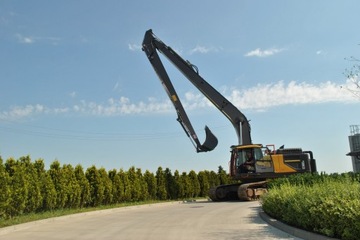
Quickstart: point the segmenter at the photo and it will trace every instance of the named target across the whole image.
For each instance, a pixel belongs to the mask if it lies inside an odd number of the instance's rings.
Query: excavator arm
[[[251,144],[250,126],[248,121],[244,115],[229,101],[201,77],[198,73],[197,68],[188,61],[186,61],[180,57],[177,53],[154,35],[151,29],[146,31],[142,45],[142,47],[159,78],[163,86],[174,106],[178,115],[178,120],[184,129],[188,136],[192,138],[196,145],[197,152],[210,151],[216,147],[217,143],[217,139],[211,132],[208,127],[205,127],[206,137],[204,144],[200,144],[196,134],[176,92],[157,52],[161,53],[173,64],[178,68],[189,81],[221,111],[230,121],[233,125],[236,131],[239,140],[239,144]]]
[[[189,137],[195,147],[197,152],[204,152],[213,150],[217,145],[218,142],[216,137],[215,137],[207,126],[205,126],[206,138],[205,142],[201,144],[193,127],[180,100],[166,71],[156,50],[163,52],[167,52],[167,55],[176,54],[170,49],[168,49],[161,51],[165,45],[153,36],[153,35],[150,31],[149,34],[146,34],[143,43],[143,50],[146,54],[148,58],[159,78],[166,92],[174,106],[176,110],[177,114],[177,121],[180,123],[188,137]]]

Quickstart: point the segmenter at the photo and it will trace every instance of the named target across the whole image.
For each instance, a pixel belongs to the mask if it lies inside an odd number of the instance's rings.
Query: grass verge
[[[0,219],[0,228],[6,227],[10,226],[29,222],[46,219],[63,216],[80,213],[109,209],[125,207],[131,206],[142,205],[152,204],[159,203],[163,203],[167,201],[142,201],[140,202],[128,202],[119,204],[102,206],[89,208],[73,209],[61,209],[52,211],[36,213],[26,214],[14,217],[10,219]]]

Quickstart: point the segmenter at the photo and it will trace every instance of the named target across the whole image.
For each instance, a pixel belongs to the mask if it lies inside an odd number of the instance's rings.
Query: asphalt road
[[[204,239],[208,240],[237,239],[259,239],[263,240],[278,239],[298,239],[284,232],[265,223],[259,216],[260,206],[258,202],[219,202],[197,201],[198,202],[180,203],[171,203],[137,206],[99,211],[95,212],[85,213],[39,221],[0,229],[0,239],[7,240],[27,240],[31,239],[42,240],[63,240],[68,239],[75,240],[109,239],[113,240],[117,239],[130,240],[134,239],[139,240],[184,239],[188,240],[193,239],[199,240]]]

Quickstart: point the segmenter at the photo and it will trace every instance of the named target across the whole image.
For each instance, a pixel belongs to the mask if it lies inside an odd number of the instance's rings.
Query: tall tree
[[[179,191],[177,182],[175,180],[173,175],[172,174],[170,169],[168,168],[166,168],[164,172],[165,177],[166,181],[166,185],[167,197],[168,199],[172,199],[174,200],[178,198],[178,191]]]
[[[0,157],[0,203],[0,219],[4,219],[9,217],[8,216],[6,212],[9,207],[10,203],[10,188],[9,183],[10,185],[10,180],[8,172],[5,171],[5,169],[2,158]]]
[[[104,195],[105,188],[98,170],[94,165],[86,169],[85,175],[90,185],[90,199],[89,206],[99,206],[101,205],[103,201],[105,196]]]
[[[175,170],[174,174],[173,178],[174,176],[174,181],[176,182],[177,188],[177,199],[182,199],[185,195],[185,188],[182,183],[180,175],[178,170]]]
[[[6,160],[5,165],[5,169],[9,176],[12,177],[15,173],[16,170],[15,167],[17,163],[15,159],[14,158],[10,158]]]
[[[75,178],[76,178],[81,190],[80,197],[79,207],[81,208],[86,207],[87,203],[91,200],[90,189],[90,185],[85,175],[83,168],[79,163],[75,168],[74,172],[75,174]]]
[[[108,175],[108,174],[105,169],[106,168],[101,168],[99,169],[99,173],[101,180],[101,181],[104,187],[104,197],[102,203],[104,205],[108,205],[112,203],[112,197],[113,199],[112,190],[112,182]]]
[[[210,188],[210,185],[208,179],[208,175],[207,171],[200,171],[198,174],[198,178],[200,186],[200,191],[199,196],[204,197],[208,195],[208,192]]]
[[[130,181],[131,185],[131,201],[138,201],[141,195],[141,188],[140,181],[137,174],[136,175],[136,170],[134,166],[131,166],[127,172],[129,181]]]
[[[64,164],[61,170],[61,173],[64,179],[63,180],[63,184],[64,184],[63,188],[66,195],[66,200],[65,207],[68,208],[76,208],[80,206],[81,196],[81,188],[79,183],[76,178],[74,168],[69,164]]]
[[[149,197],[149,199],[154,200],[156,199],[157,189],[157,183],[155,175],[148,170],[146,170],[144,174],[144,179],[147,185],[147,190]]]
[[[39,177],[41,192],[42,198],[42,202],[41,207],[37,210],[40,211],[46,211],[55,209],[56,205],[56,198],[57,200],[56,190],[49,173],[45,170],[45,165],[43,159],[39,159],[35,161],[34,166],[36,170]]]
[[[42,203],[42,198],[40,180],[36,170],[33,164],[29,155],[27,156],[21,157],[19,160],[19,164],[24,168],[25,172],[25,177],[26,181],[28,184],[28,192],[26,202],[25,212],[30,213],[35,211],[41,207]]]
[[[120,169],[118,174],[120,179],[120,184],[121,182],[122,186],[118,187],[123,190],[121,196],[121,200],[122,202],[126,202],[131,200],[131,184],[129,180],[128,175],[123,169]]]
[[[6,215],[10,217],[16,216],[24,213],[28,196],[28,183],[26,177],[26,173],[24,167],[12,158],[9,158],[5,164],[5,168],[10,176],[10,185],[9,206],[6,210]]]
[[[111,180],[112,184],[112,194],[113,198],[112,199],[112,203],[120,203],[121,199],[121,194],[122,196],[123,189],[120,188],[122,185],[121,181],[116,169],[111,169],[113,170],[108,171],[109,179]]]
[[[231,179],[224,169],[223,170],[222,166],[219,166],[218,171],[218,176],[220,184],[220,185],[225,184],[226,184],[230,183]]]
[[[148,188],[147,183],[144,178],[141,168],[136,168],[136,174],[140,184],[140,195],[139,200],[143,201],[144,200],[148,200],[149,198]]]
[[[219,177],[217,173],[213,171],[209,171],[211,172],[208,172],[208,178],[210,187],[214,187],[220,185],[220,182]]]
[[[180,184],[180,186],[179,197],[185,199],[183,198],[188,198],[192,197],[194,190],[188,175],[186,172],[182,172],[182,173],[179,178]]]
[[[158,167],[157,172],[156,170],[157,192],[157,198],[160,200],[166,200],[167,196],[166,187],[166,180],[164,172],[162,168],[163,167]]]
[[[189,173],[189,177],[192,188],[191,198],[192,197],[198,197],[200,193],[201,190],[200,185],[196,172],[193,170],[192,169]]]
[[[50,166],[49,173],[51,177],[53,183],[55,187],[57,199],[56,202],[56,208],[60,208],[60,209],[65,207],[67,200],[67,188],[65,176],[63,174],[61,170],[60,162],[56,159]]]

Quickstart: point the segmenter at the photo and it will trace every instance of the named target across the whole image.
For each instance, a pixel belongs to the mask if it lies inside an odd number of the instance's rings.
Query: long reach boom
[[[142,45],[142,47],[159,78],[165,90],[173,104],[177,112],[179,122],[182,126],[188,136],[192,138],[196,145],[197,152],[211,151],[216,147],[218,142],[216,137],[212,133],[208,127],[205,127],[206,137],[204,144],[200,144],[197,136],[185,111],[161,60],[157,52],[162,53],[170,62],[176,66],[191,83],[227,117],[234,126],[238,139],[238,145],[248,145],[252,144],[250,130],[250,125],[244,114],[239,111],[236,107],[199,75],[197,68],[188,61],[185,60],[175,52],[172,48],[168,46],[153,34],[152,29],[146,31]]]

